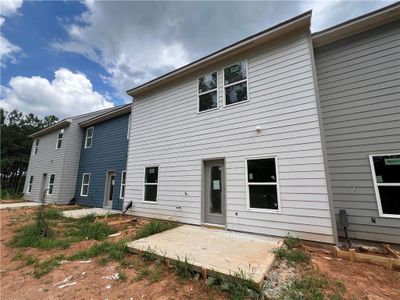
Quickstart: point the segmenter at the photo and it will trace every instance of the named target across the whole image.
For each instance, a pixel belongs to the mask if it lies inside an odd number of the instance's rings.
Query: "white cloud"
[[[112,107],[113,103],[94,90],[90,80],[83,74],[70,72],[70,70],[61,68],[55,72],[55,78],[51,83],[45,78],[39,76],[27,77],[19,76],[11,78],[8,87],[2,87],[4,97],[0,102],[0,106],[7,111],[17,109],[26,113],[33,113],[42,116],[53,114],[61,118]]]
[[[22,49],[18,46],[12,43],[6,38],[5,38],[1,32],[0,37],[0,67],[5,67],[6,63],[9,62],[13,63],[17,63],[17,55],[21,55]],[[5,21],[5,17],[9,17],[17,13],[18,9],[22,6],[23,2],[22,0],[8,0],[4,1],[0,1],[0,31]]]

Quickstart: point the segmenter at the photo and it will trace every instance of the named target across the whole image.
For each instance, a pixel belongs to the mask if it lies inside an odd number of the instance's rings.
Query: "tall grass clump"
[[[178,223],[165,221],[157,220],[152,220],[152,221],[144,226],[136,232],[134,239],[138,239],[146,237],[169,230],[175,228],[180,225],[176,224]]]

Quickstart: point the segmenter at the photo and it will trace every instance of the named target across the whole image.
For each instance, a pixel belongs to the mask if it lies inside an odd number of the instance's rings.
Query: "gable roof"
[[[377,27],[391,22],[400,19],[400,1],[393,4],[380,9],[358,17],[352,19],[329,28],[313,34],[312,37],[314,47],[320,47],[325,45],[351,36]]]
[[[265,30],[239,41],[224,48],[177,69],[127,91],[127,95],[134,96],[154,88],[165,84],[170,81],[180,78],[198,69],[203,68],[209,65],[231,56],[236,55],[256,46],[299,29],[304,28],[309,28],[311,23],[311,11],[308,11],[293,18],[278,24]]]
[[[113,110],[100,115],[97,115],[94,117],[79,123],[81,128],[82,127],[86,127],[105,121],[116,117],[121,115],[126,114],[131,112],[132,104],[125,104],[127,105],[122,105],[117,107]]]

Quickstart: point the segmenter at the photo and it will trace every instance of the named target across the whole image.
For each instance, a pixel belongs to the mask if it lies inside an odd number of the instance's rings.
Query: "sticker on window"
[[[385,158],[384,161],[385,161],[385,165],[400,165],[400,158]]]
[[[379,176],[376,176],[376,179],[378,183],[383,183],[383,179],[381,175],[377,175]]]
[[[149,171],[150,174],[153,174],[154,173],[154,169],[152,168],[150,168]]]
[[[253,173],[249,173],[249,180],[253,180]]]
[[[218,180],[213,180],[213,189],[215,190],[219,190],[220,188],[220,181]]]

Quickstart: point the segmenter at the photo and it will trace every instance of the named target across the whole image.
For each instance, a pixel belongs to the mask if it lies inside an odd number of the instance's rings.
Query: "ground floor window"
[[[30,176],[28,188],[27,192],[30,193],[31,193],[32,189],[33,182],[34,176]]]
[[[400,218],[400,153],[392,154],[370,155],[370,161],[376,197],[380,216]]]
[[[121,182],[120,195],[120,199],[124,199],[125,190],[126,180],[126,171],[122,171],[121,178]]]
[[[90,179],[91,174],[89,173],[84,173],[82,176],[81,194],[80,195],[85,197],[88,196],[89,191]]]
[[[277,157],[268,157],[270,158],[248,159],[246,163],[247,174],[247,189],[248,205],[249,209],[271,210],[278,211],[279,209],[279,183],[277,173]]]
[[[53,193],[54,185],[55,178],[55,174],[51,174],[49,178],[48,186],[47,190],[47,194],[50,195],[54,194]]]
[[[144,189],[144,201],[149,202],[157,202],[158,179],[158,166],[155,166],[151,167],[145,167]]]

